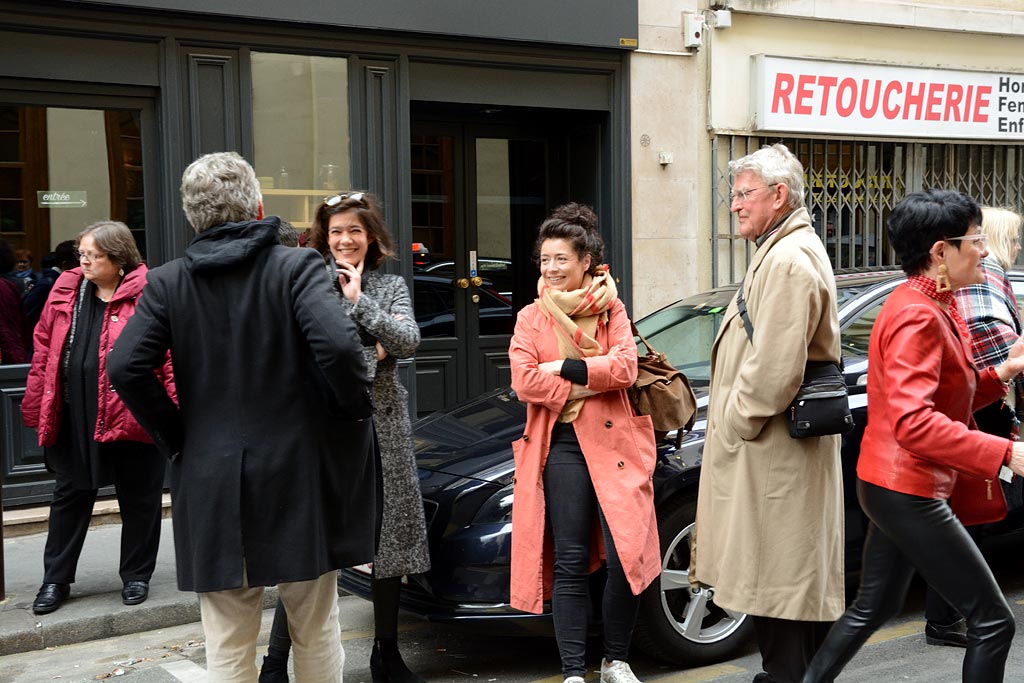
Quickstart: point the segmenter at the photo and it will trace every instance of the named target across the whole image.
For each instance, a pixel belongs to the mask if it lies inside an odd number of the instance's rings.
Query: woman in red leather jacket
[[[52,287],[34,334],[35,350],[21,408],[25,425],[37,429],[47,468],[56,475],[44,555],[44,580],[32,608],[37,615],[55,611],[69,595],[99,487],[115,484],[122,520],[120,574],[123,582],[122,601],[129,606],[146,601],[159,545],[163,480],[166,463],[146,433],[113,390],[106,374],[107,355],[133,312],[145,284],[147,271],[130,231],[122,222],[104,221],[90,225],[78,237],[77,253],[81,267],[63,272]],[[169,361],[160,373],[169,395],[176,398]]]
[[[977,231],[983,216],[974,200],[956,191],[930,190],[909,195],[894,208],[887,223],[890,241],[909,279],[889,295],[875,324],[869,345],[868,420],[858,462],[857,496],[870,521],[865,544],[860,587],[855,601],[834,626],[808,667],[803,683],[831,682],[875,630],[898,613],[915,570],[968,620],[968,642],[961,680],[990,683],[1003,680],[1005,662],[1014,632],[1014,618],[989,568],[963,525],[994,521],[1006,514],[998,477],[1004,465],[1018,475],[1024,474],[1024,444],[974,430],[972,411],[997,399],[1007,390],[1005,383],[1024,370],[1024,340],[1014,344],[1006,361],[979,372],[972,361],[970,337],[952,294],[960,287],[984,282],[981,260],[986,255],[985,236]]]

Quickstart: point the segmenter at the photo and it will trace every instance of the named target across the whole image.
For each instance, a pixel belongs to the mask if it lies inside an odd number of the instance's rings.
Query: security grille
[[[740,236],[735,215],[730,212],[729,193],[732,185],[727,162],[779,141],[792,150],[804,166],[808,208],[815,228],[825,244],[833,267],[898,266],[884,227],[891,208],[909,192],[932,187],[962,190],[984,205],[1006,206],[1020,211],[1024,197],[1024,179],[1021,174],[1022,146],[894,141],[864,141],[720,135],[712,139],[712,173],[715,180],[712,191],[712,275],[714,287],[740,279],[753,252],[752,245]]]

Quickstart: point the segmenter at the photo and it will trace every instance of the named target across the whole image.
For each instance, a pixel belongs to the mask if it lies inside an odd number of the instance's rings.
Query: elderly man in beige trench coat
[[[729,163],[734,177],[731,210],[737,213],[742,236],[758,245],[741,285],[754,335],[750,342],[735,300],[728,307],[713,348],[708,426],[700,481],[691,580],[714,587],[718,606],[752,615],[765,672],[755,675],[754,682],[797,683],[831,625],[844,611],[843,542],[843,499],[839,436],[791,439],[784,412],[799,388],[807,360],[839,361],[840,348],[835,283],[828,256],[803,204],[803,167],[785,146],[776,144]]]

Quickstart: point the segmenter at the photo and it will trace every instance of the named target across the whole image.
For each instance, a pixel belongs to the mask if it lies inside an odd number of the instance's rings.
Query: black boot
[[[268,649],[268,654],[264,657],[258,681],[258,683],[289,683],[287,669],[288,653],[287,649],[283,652],[272,647]]]
[[[948,625],[942,625],[928,621],[925,629],[926,643],[930,645],[950,646],[957,647],[966,648],[968,644],[966,620],[962,618]]]
[[[402,658],[397,645],[397,638],[376,638],[374,644],[370,659],[370,669],[373,683],[425,683],[424,680],[408,669]]]

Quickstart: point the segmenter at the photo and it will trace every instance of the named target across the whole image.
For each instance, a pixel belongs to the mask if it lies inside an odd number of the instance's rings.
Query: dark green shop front
[[[0,238],[31,253],[36,271],[43,256],[93,221],[108,217],[128,223],[151,267],[181,255],[191,236],[178,201],[177,185],[184,166],[202,153],[235,149],[255,164],[268,213],[281,215],[301,230],[309,227],[315,206],[325,195],[357,187],[380,195],[401,256],[387,267],[408,279],[424,340],[415,359],[403,366],[414,409],[422,415],[509,382],[507,348],[516,311],[533,299],[537,272],[530,259],[536,226],[549,208],[571,199],[595,205],[626,302],[630,295],[628,107],[628,57],[637,40],[637,3],[611,0],[589,3],[585,14],[574,4],[532,0],[491,6],[447,0],[433,3],[341,2],[248,2],[245,16],[232,16],[236,2],[109,1],[100,2],[0,2]],[[0,461],[4,507],[48,503],[52,484],[33,430],[23,428],[19,408],[29,366],[0,364]]]

